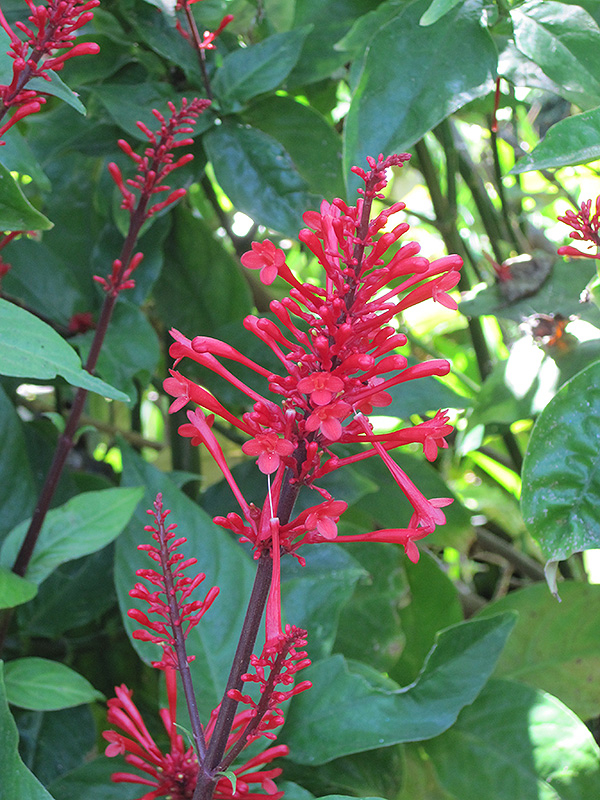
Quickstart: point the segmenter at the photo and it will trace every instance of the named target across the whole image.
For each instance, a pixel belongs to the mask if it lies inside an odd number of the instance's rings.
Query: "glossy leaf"
[[[59,75],[52,70],[48,70],[46,74],[49,76],[50,80],[48,81],[40,77],[30,80],[26,88],[57,97],[65,102],[80,114],[85,116],[86,110],[78,95],[69,88],[62,80]]]
[[[495,672],[496,676],[524,683],[552,694],[585,720],[597,717],[600,713],[600,688],[597,677],[600,673],[600,643],[598,639],[596,622],[600,613],[600,586],[573,582],[560,583],[561,605],[549,593],[545,585],[537,584],[523,588],[489,604],[478,615],[487,616],[511,610],[519,613],[517,624],[500,658]]]
[[[349,754],[405,742],[431,738],[448,729],[455,721],[461,709],[472,702],[485,684],[495,665],[515,621],[514,615],[501,615],[485,620],[472,620],[441,631],[421,672],[414,683],[402,689],[389,679],[357,662],[346,662],[342,656],[337,655],[313,665],[303,672],[303,677],[314,682],[311,690],[293,699],[282,737],[290,747],[290,758],[300,764],[319,764]]]
[[[0,518],[0,541],[16,525],[32,512],[37,496],[33,470],[28,458],[22,421],[4,391],[0,387],[0,440],[2,444],[2,458],[0,458],[0,484],[3,488],[3,494],[10,502],[5,503]]]
[[[187,639],[188,654],[197,656],[191,667],[195,685],[203,687],[197,698],[203,720],[220,701],[241,628],[255,573],[255,563],[221,528],[214,525],[209,517],[171,482],[167,476],[143,460],[128,447],[123,447],[123,485],[143,485],[147,488],[144,498],[132,520],[117,542],[115,561],[115,583],[126,629],[129,635],[140,626],[125,615],[128,608],[137,606],[147,611],[147,604],[131,599],[128,593],[136,581],[135,570],[151,566],[148,555],[137,550],[137,545],[150,542],[150,535],[142,529],[150,522],[145,510],[151,508],[157,493],[162,492],[165,508],[171,509],[170,522],[178,525],[178,533],[189,541],[180,550],[189,556],[198,558],[197,571],[206,573],[206,579],[197,591],[199,599],[203,598],[210,586],[220,586],[220,595],[198,626],[191,631]],[[161,656],[157,645],[132,639],[133,646],[145,661],[155,660]],[[195,574],[196,567],[190,567],[189,572]]]
[[[600,158],[600,107],[567,118],[558,122],[549,129],[541,143],[534,148],[532,152],[520,159],[512,169],[511,173],[521,173],[529,171],[563,167],[586,163]]]
[[[307,183],[311,192],[320,194],[328,198],[344,196],[345,189],[342,171],[341,138],[331,125],[314,109],[291,98],[276,95],[254,102],[244,113],[244,120],[248,121],[251,125],[276,139],[289,154],[300,175]]]
[[[4,682],[3,663],[0,662],[0,773],[2,780],[0,786],[0,796],[1,800],[53,800],[50,794],[23,763],[18,751],[18,732],[13,718],[8,707]]]
[[[212,84],[212,90],[222,106],[236,110],[253,97],[278,88],[288,75],[298,60],[303,43],[312,26],[306,26],[281,33],[275,34],[250,47],[236,49],[225,56]]]
[[[481,5],[475,0],[469,0],[433,25],[422,27],[417,23],[429,5],[427,0],[400,6],[399,13],[378,32],[376,44],[366,54],[359,80],[354,92],[345,126],[345,170],[347,175],[353,164],[365,168],[365,157],[380,153],[387,154],[404,151],[450,114],[475,98],[488,93],[496,70],[496,51],[489,33],[481,26],[476,11]],[[467,60],[463,55],[467,52],[471,54]]]
[[[473,704],[463,709],[455,725],[443,735],[423,744],[435,767],[438,778],[445,789],[463,800],[516,800],[590,800],[600,794],[600,752],[589,730],[569,709],[552,696],[525,686],[507,681],[491,680]]]
[[[217,328],[230,322],[242,320],[252,309],[251,295],[240,265],[213,235],[206,223],[182,204],[175,211],[173,228],[167,241],[168,265],[163,271],[156,285],[155,294],[157,306],[164,318],[169,320],[169,325],[192,337],[196,335],[214,335]]]
[[[33,206],[25,196],[18,184],[4,165],[0,163],[0,228],[4,231],[15,231],[48,230],[53,227],[53,223]]]
[[[87,492],[78,495],[61,507],[48,511],[26,574],[27,579],[39,584],[60,564],[99,550],[117,537],[128,522],[143,494],[141,488],[112,488],[101,491]],[[5,566],[12,566],[29,525],[27,521],[16,527],[6,539],[0,551],[0,562]]]
[[[12,660],[5,665],[4,675],[8,702],[21,708],[43,711],[49,711],[67,708],[104,699],[103,695],[94,688],[84,677],[60,662],[34,657],[29,657]]]
[[[591,15],[581,7],[552,0],[533,0],[511,10],[516,45],[521,52],[541,67],[543,71],[554,83],[562,96],[586,110],[597,106],[600,101],[600,68],[596,55],[600,42],[600,29]]]
[[[27,602],[33,598],[37,592],[37,585],[18,576],[8,569],[4,567],[0,567],[0,609],[12,608]]]
[[[226,120],[221,125],[214,128],[205,136],[204,143],[218,182],[235,207],[265,226],[295,238],[303,226],[302,214],[310,208],[317,208],[321,200],[309,195],[307,184],[300,175],[289,155],[277,141],[261,131]]]
[[[585,369],[564,385],[538,418],[529,442],[523,468],[523,491],[521,500],[524,519],[530,531],[537,539],[547,560],[546,570],[551,588],[556,593],[556,567],[558,562],[577,552],[600,546],[600,479],[598,470],[600,459],[596,442],[600,434],[600,361]]]
[[[113,399],[128,401],[128,396],[85,371],[75,351],[62,337],[47,324],[32,314],[0,298],[0,374],[33,379],[50,380],[60,375],[72,385],[81,387]]]
[[[420,20],[420,25],[424,26],[428,26],[436,22],[448,13],[450,10],[463,1],[464,0],[433,0],[431,4]]]

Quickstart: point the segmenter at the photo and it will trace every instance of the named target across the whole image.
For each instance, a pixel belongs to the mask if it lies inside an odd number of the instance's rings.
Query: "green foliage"
[[[6,664],[4,678],[8,702],[22,708],[37,711],[53,711],[92,702],[103,698],[102,694],[96,691],[86,679],[63,664],[40,658],[33,657],[13,660]]]

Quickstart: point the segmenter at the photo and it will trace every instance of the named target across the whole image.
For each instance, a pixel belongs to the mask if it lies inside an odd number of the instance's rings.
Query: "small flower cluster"
[[[176,21],[176,27],[179,33],[187,40],[193,43],[194,46],[199,52],[217,48],[214,41],[220,34],[233,20],[234,16],[230,14],[225,15],[222,19],[218,27],[215,31],[204,31],[201,39],[189,6],[200,0],[177,0],[175,8],[175,11],[184,11],[191,34],[186,30],[178,19]]]
[[[557,219],[573,229],[569,234],[572,239],[589,243],[590,247],[596,247],[595,253],[583,252],[574,247],[568,246],[561,246],[557,251],[559,255],[600,259],[600,196],[596,197],[594,213],[592,215],[592,200],[582,202],[580,210],[576,213],[568,209],[563,216],[559,216]]]
[[[154,518],[156,526],[148,525],[143,529],[151,533],[158,546],[147,544],[138,545],[138,549],[146,552],[158,565],[158,569],[138,569],[135,574],[157,588],[151,592],[145,584],[137,583],[129,593],[132,598],[140,599],[149,604],[148,614],[159,616],[158,620],[150,619],[147,614],[138,609],[131,609],[127,614],[145,628],[133,632],[134,638],[159,644],[164,648],[163,660],[152,665],[161,669],[167,664],[176,668],[175,650],[180,646],[179,637],[186,638],[190,630],[196,626],[219,594],[219,587],[211,587],[203,601],[195,600],[188,602],[191,595],[207,576],[202,572],[191,578],[183,574],[184,570],[198,562],[196,558],[186,558],[178,549],[188,540],[184,537],[175,538],[176,524],[164,525],[169,510],[163,511],[162,494],[157,494],[153,510],[148,511]],[[193,656],[186,659],[191,662]]]
[[[277,738],[271,729],[283,724],[284,716],[280,705],[287,700],[312,686],[311,681],[302,681],[294,685],[295,673],[311,664],[305,651],[297,651],[296,648],[305,646],[307,631],[287,625],[284,632],[273,640],[267,641],[260,656],[251,655],[250,663],[256,672],[242,675],[242,681],[246,683],[255,682],[260,685],[261,696],[258,702],[238,690],[230,690],[229,697],[252,707],[252,715],[250,721],[242,735],[242,741],[247,744],[262,735],[271,739]],[[291,687],[283,691],[276,689],[280,685]]]
[[[95,43],[73,43],[79,30],[93,19],[93,9],[99,5],[99,0],[48,0],[47,5],[37,5],[31,0],[25,0],[31,12],[28,20],[31,26],[19,21],[14,25],[26,38],[21,39],[8,23],[0,8],[0,25],[10,38],[10,55],[13,60],[13,76],[10,84],[0,86],[0,120],[11,107],[16,109],[9,121],[0,127],[0,137],[19,120],[32,113],[37,112],[46,101],[42,91],[25,88],[31,79],[40,78],[50,82],[49,70],[60,71],[67,60],[76,56],[97,54],[101,48]],[[65,51],[57,55],[52,55],[60,50]]]
[[[153,132],[143,123],[138,121],[137,125],[150,142],[143,155],[137,155],[123,138],[118,141],[119,146],[137,165],[137,176],[125,180],[119,167],[113,162],[109,163],[108,170],[123,197],[121,207],[130,213],[130,230],[124,246],[127,256],[115,259],[108,277],[94,276],[94,280],[99,283],[106,292],[116,296],[124,289],[133,288],[136,282],[130,277],[143,258],[143,253],[130,253],[144,221],[174,203],[186,194],[186,188],[172,189],[162,183],[174,170],[190,162],[194,158],[190,152],[174,160],[173,149],[191,145],[194,140],[184,135],[191,133],[198,115],[211,104],[208,100],[195,98],[189,103],[184,97],[180,111],[169,101],[168,106],[172,116],[167,120],[156,108],[151,111],[160,124],[158,131]],[[149,206],[153,195],[169,192],[167,198]],[[185,138],[175,139],[183,133]],[[138,196],[131,189],[140,192]]]

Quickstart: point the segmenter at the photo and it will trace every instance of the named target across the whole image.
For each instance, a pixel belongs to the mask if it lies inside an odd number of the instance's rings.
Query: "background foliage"
[[[353,199],[357,183],[349,168],[371,155],[409,150],[413,158],[393,180],[390,199],[405,199],[411,231],[429,258],[456,251],[465,259],[458,314],[428,305],[404,319],[413,357],[442,356],[454,362],[451,376],[401,384],[381,428],[450,408],[456,429],[449,448],[432,466],[409,450],[397,458],[426,495],[455,497],[445,528],[426,540],[417,566],[391,544],[315,547],[304,570],[296,562],[283,565],[286,619],[309,630],[312,690],[293,699],[280,739],[291,746],[284,773],[287,798],[348,795],[410,800],[589,800],[600,796],[600,638],[600,571],[591,549],[600,547],[598,465],[600,311],[578,297],[594,274],[593,261],[565,261],[554,254],[566,236],[555,216],[600,192],[596,160],[600,155],[600,3],[461,0],[206,0],[193,6],[200,30],[215,30],[225,12],[235,16],[206,58],[214,104],[195,127],[194,161],[182,170],[189,195],[170,213],[153,220],[139,242],[145,256],[133,290],[120,298],[94,379],[81,370],[92,334],[68,331],[74,313],[98,314],[102,297],[91,276],[109,271],[127,225],[105,164],[127,165],[116,140],[143,141],[135,121],[152,122],[151,108],[206,92],[194,53],[174,28],[173,5],[165,0],[104,0],[85,36],[101,45],[101,54],[69,61],[61,76],[78,97],[59,87],[42,111],[11,130],[0,153],[0,229],[37,231],[10,243],[0,303],[0,537],[0,606],[18,606],[8,635],[0,699],[0,798],[119,800],[137,796],[137,789],[108,782],[116,763],[101,756],[102,698],[126,681],[158,734],[156,675],[137,658],[152,659],[148,644],[132,641],[126,613],[146,510],[159,490],[210,583],[222,587],[218,602],[189,638],[200,707],[208,713],[221,695],[255,568],[248,553],[210,520],[235,506],[210,463],[178,436],[163,390],[168,328],[220,337],[268,364],[269,354],[242,328],[241,319],[284,291],[276,281],[268,290],[238,264],[253,238],[271,237],[301,277],[320,280],[309,253],[295,242],[304,212],[335,196]],[[9,572],[77,385],[91,389],[82,428],[25,580]],[[341,522],[343,533],[397,526],[406,513],[385,467],[368,460],[352,467],[335,493],[351,505]],[[220,437],[248,500],[264,496],[263,476],[245,461],[236,435],[223,429]],[[208,373],[201,378],[233,411],[243,411],[241,396]],[[1,0],[8,21],[26,17],[22,0]],[[501,89],[497,133],[492,124],[496,76]],[[506,260],[513,259],[508,282],[497,279]],[[10,58],[0,55],[2,81],[10,72]]]

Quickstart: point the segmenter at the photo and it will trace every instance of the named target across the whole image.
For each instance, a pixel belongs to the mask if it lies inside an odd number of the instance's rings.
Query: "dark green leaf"
[[[2,514],[0,518],[0,541],[16,525],[32,512],[37,496],[33,472],[28,458],[23,430],[23,424],[4,391],[0,388],[0,440],[2,444],[2,457],[0,461],[0,484],[3,488],[3,495],[6,499],[2,506]]]
[[[303,678],[313,680],[312,689],[297,696],[292,702],[283,735],[291,750],[290,756],[296,763],[319,764],[349,754],[409,741],[416,741],[433,737],[446,730],[454,723],[461,709],[473,701],[485,684],[494,667],[515,621],[514,615],[501,615],[485,620],[472,620],[441,631],[418,678],[408,687],[401,689],[392,681],[356,662],[346,662],[342,656],[334,656],[311,666],[303,672]]]
[[[600,586],[566,581],[560,585],[561,605],[549,594],[544,584],[536,584],[520,590],[487,605],[478,616],[485,616],[510,610],[518,611],[518,621],[496,668],[495,676],[522,682],[551,693],[585,720],[600,716],[600,688],[597,677],[600,673],[600,643],[598,639],[596,621],[600,612]]]
[[[63,506],[49,511],[46,517],[26,574],[27,579],[40,584],[58,565],[99,550],[117,537],[130,519],[143,494],[142,488],[112,488],[101,491],[85,492],[75,497]],[[15,559],[28,526],[27,520],[15,528],[7,537],[0,552],[0,560],[4,566],[11,566]]]
[[[18,712],[16,717],[20,738],[20,746],[23,759],[27,767],[46,785],[64,773],[77,767],[93,752],[96,742],[96,726],[89,706],[83,705],[52,712],[23,711]]]
[[[63,709],[104,699],[103,695],[99,692],[82,676],[64,664],[46,659],[34,657],[14,659],[5,665],[4,675],[8,702],[19,707],[32,710],[49,711]]]
[[[174,225],[167,242],[168,266],[163,271],[154,290],[157,307],[170,327],[174,327],[191,337],[198,335],[214,335],[217,328],[230,322],[243,319],[252,309],[251,295],[240,266],[215,237],[204,221],[193,215],[187,207],[182,204],[173,212]],[[246,331],[246,337],[252,336]]]
[[[549,129],[541,143],[529,154],[520,159],[510,173],[521,173],[529,171],[563,167],[586,163],[600,158],[600,107],[559,121]]]
[[[32,314],[0,298],[0,374],[33,379],[50,380],[60,375],[72,385],[81,387],[110,398],[125,401],[129,400],[126,395],[85,371],[76,352],[54,329]]]
[[[46,74],[50,77],[50,82],[40,77],[31,79],[27,85],[27,89],[31,89],[41,93],[52,95],[64,101],[79,113],[85,116],[86,112],[85,107],[80,100],[77,94],[70,89],[54,71],[48,70]]]
[[[583,723],[554,697],[525,686],[507,681],[491,680],[472,705],[463,709],[455,725],[443,735],[424,744],[427,753],[433,762],[440,782],[452,795],[464,800],[539,800],[590,800],[600,794],[600,752],[591,734]]]
[[[546,568],[551,588],[556,591],[556,564],[574,553],[600,546],[599,524],[600,520],[600,457],[596,443],[600,434],[600,362],[596,362],[581,372],[563,386],[538,418],[530,439],[523,467],[523,491],[521,500],[524,519],[530,531],[537,539],[548,562]]]
[[[333,197],[344,197],[345,187],[342,169],[341,138],[319,113],[312,108],[287,97],[276,95],[256,102],[244,112],[244,118],[254,127],[268,134],[278,141],[289,154],[300,175],[308,184],[309,190],[329,199]]]
[[[0,567],[0,609],[12,608],[27,602],[33,598],[37,592],[37,585],[18,576],[8,569],[4,567]]]
[[[476,0],[469,0],[433,25],[422,27],[418,23],[428,4],[428,0],[420,0],[400,7],[399,13],[379,31],[375,44],[367,51],[358,84],[355,89],[345,126],[345,169],[347,174],[353,164],[364,168],[366,156],[387,155],[405,150],[446,117],[470,101],[489,92],[496,69],[497,58],[495,48],[489,33],[481,26],[478,11],[482,4]]]
[[[304,41],[312,26],[307,26],[276,34],[252,46],[235,50],[225,56],[212,84],[212,90],[223,108],[235,110],[252,98],[279,87],[297,62]]]
[[[448,13],[453,8],[465,0],[433,0],[433,1],[427,10],[420,19],[420,25],[424,26],[428,26],[436,22]]]
[[[317,207],[320,201],[308,193],[308,188],[289,155],[277,141],[261,131],[226,120],[221,125],[214,128],[205,135],[204,143],[218,182],[235,207],[259,223],[294,238],[303,225],[302,215],[306,210]]]
[[[27,140],[15,126],[11,129],[10,134],[6,138],[5,144],[0,149],[0,161],[7,169],[17,172],[21,175],[29,175],[40,189],[47,191],[51,188],[50,183],[41,166],[32,151]]]
[[[0,230],[9,231],[48,230],[53,227],[53,223],[33,206],[27,199],[8,169],[0,163]]]
[[[212,585],[220,586],[221,594],[199,625],[191,631],[187,639],[188,654],[197,656],[191,667],[195,685],[202,688],[197,697],[201,715],[204,720],[220,701],[242,625],[255,573],[255,564],[223,529],[216,527],[207,515],[172,483],[166,475],[144,461],[128,447],[123,446],[123,485],[146,485],[146,495],[132,521],[118,540],[115,563],[115,581],[126,628],[129,634],[140,625],[126,616],[126,610],[135,605],[147,611],[147,604],[132,600],[128,594],[136,581],[135,570],[152,566],[147,555],[137,550],[137,545],[149,542],[150,534],[142,529],[149,523],[144,508],[151,508],[157,493],[162,492],[164,506],[172,511],[169,521],[178,525],[179,535],[187,537],[187,544],[180,549],[188,557],[193,556],[198,559],[197,571],[206,573],[207,578],[197,592],[201,599]],[[145,661],[156,660],[160,655],[159,646],[133,639],[133,646]],[[189,572],[195,574],[196,567],[191,567]]]
[[[2,661],[0,664],[0,775],[2,775],[2,782],[0,786],[0,800],[53,800],[53,798],[37,779],[24,765],[18,751],[18,734],[14,720],[9,710],[5,692]]]
[[[306,566],[302,567],[296,559],[284,559],[281,566],[282,605],[286,621],[308,631],[308,651],[313,661],[329,656],[335,639],[340,612],[354,591],[354,587],[359,578],[364,575],[364,570],[352,557],[337,545],[318,545],[305,554],[307,559]]]
[[[429,651],[433,645],[438,631],[462,621],[463,615],[456,587],[443,571],[433,557],[423,554],[418,563],[414,564],[407,559],[402,560],[408,584],[408,594],[403,597],[399,612],[400,621],[406,640],[400,659],[390,672],[390,676],[402,685],[406,684],[415,679]]]
[[[597,106],[600,101],[600,67],[596,56],[600,41],[600,30],[593,18],[583,8],[551,0],[534,0],[511,10],[516,45],[521,52],[541,67],[543,71],[555,84],[562,96],[586,110]]]
[[[130,768],[121,757],[108,758],[103,755],[57,779],[51,785],[52,794],[55,800],[96,800],[133,800],[140,795],[140,784],[116,783],[111,782],[111,774],[117,772],[127,772]]]

